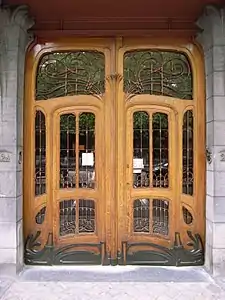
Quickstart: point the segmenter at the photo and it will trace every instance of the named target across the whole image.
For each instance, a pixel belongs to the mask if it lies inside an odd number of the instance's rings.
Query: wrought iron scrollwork
[[[64,96],[79,95],[94,95],[99,96],[103,94],[105,90],[105,61],[104,54],[96,51],[75,51],[73,52],[61,52],[49,53],[43,56],[38,66],[36,86],[36,100],[42,100]]]
[[[53,241],[53,237],[52,233],[49,233],[47,242],[41,250],[41,244],[39,240],[41,233],[39,230],[36,234],[28,236],[25,243],[25,248],[24,252],[25,258],[25,263],[29,265],[58,265],[65,264],[69,265],[84,264],[102,264],[106,265],[109,264],[109,259],[106,250],[105,243],[101,242],[98,244],[87,243],[81,244],[72,244],[62,247],[58,248],[54,246]],[[90,248],[90,250],[87,249]]]
[[[190,64],[185,54],[176,52],[166,51],[137,50],[125,53],[124,58],[124,91],[128,94],[132,95],[141,94],[162,95],[184,99],[192,99],[192,76]]]
[[[187,246],[192,248],[190,250],[184,247],[181,240],[180,233],[176,232],[175,234],[175,238],[173,247],[169,249],[158,244],[150,243],[136,243],[122,242],[122,250],[119,254],[119,263],[123,265],[152,265],[175,266],[186,266],[203,265],[204,261],[204,250],[202,241],[200,235],[198,234],[193,235],[190,230],[186,232],[191,241],[187,243]],[[137,250],[138,247],[144,247],[150,247],[150,250]]]

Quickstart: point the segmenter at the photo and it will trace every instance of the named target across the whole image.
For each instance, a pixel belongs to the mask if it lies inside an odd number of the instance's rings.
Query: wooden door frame
[[[185,38],[153,38],[149,37],[141,38],[62,38],[52,40],[45,44],[41,45],[35,45],[28,49],[26,60],[25,85],[24,118],[24,124],[32,124],[32,118],[34,118],[34,102],[35,96],[34,91],[37,65],[40,58],[43,54],[52,51],[84,49],[97,50],[104,52],[108,58],[108,63],[106,63],[106,101],[104,105],[104,119],[110,124],[110,128],[105,127],[105,155],[109,158],[104,167],[105,173],[105,179],[104,192],[106,204],[106,221],[105,225],[106,243],[107,247],[106,252],[113,264],[117,264],[118,252],[122,252],[122,248],[118,241],[124,240],[123,231],[118,230],[123,225],[124,213],[122,205],[121,207],[120,199],[124,199],[126,188],[124,180],[126,176],[125,156],[126,126],[124,122],[124,116],[126,112],[126,106],[124,102],[123,81],[123,54],[127,51],[136,49],[150,49],[178,51],[186,54],[191,64],[193,76],[193,97],[195,104],[195,111],[197,123],[196,125],[197,134],[195,134],[196,156],[195,160],[202,166],[196,172],[195,188],[198,192],[194,206],[199,215],[195,216],[202,220],[196,224],[195,231],[203,233],[202,237],[204,242],[205,222],[205,179],[206,175],[205,152],[205,86],[203,53],[200,47],[197,43]],[[28,158],[24,164],[24,179],[31,177],[30,176],[30,171],[34,155],[31,150],[31,145],[28,137],[33,135],[33,126],[24,126],[24,157]],[[34,197],[30,193],[29,187],[24,180],[24,214],[25,218],[24,227],[24,234],[26,238],[33,230],[33,225],[28,221],[30,214],[34,215],[31,208],[31,202]]]

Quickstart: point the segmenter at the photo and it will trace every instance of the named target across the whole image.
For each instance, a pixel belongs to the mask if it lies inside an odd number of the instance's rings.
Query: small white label
[[[8,152],[1,152],[0,150],[0,162],[10,162],[11,160],[10,153]]]
[[[92,153],[82,153],[82,166],[93,166],[94,164],[94,154]]]
[[[143,159],[139,158],[135,158],[134,160],[133,158],[133,169],[143,169],[144,167]]]

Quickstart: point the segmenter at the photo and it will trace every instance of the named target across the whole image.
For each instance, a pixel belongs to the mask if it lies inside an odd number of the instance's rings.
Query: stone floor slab
[[[177,268],[143,267],[74,267],[68,268],[52,267],[34,267],[24,269],[22,273],[16,279],[2,278],[2,292],[4,290],[0,296],[0,300],[89,300],[93,299],[104,300],[110,299],[121,300],[185,300],[225,300],[224,279],[216,280],[210,277],[206,271],[202,268]]]

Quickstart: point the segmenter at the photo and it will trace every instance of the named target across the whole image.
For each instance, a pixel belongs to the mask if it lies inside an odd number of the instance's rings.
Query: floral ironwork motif
[[[155,51],[147,50],[137,50],[135,51],[126,52],[124,56],[124,91],[129,94],[141,94],[162,95],[184,99],[192,99],[192,78],[191,67],[185,54],[177,52],[163,51],[153,50]]]
[[[44,100],[57,97],[77,95],[100,95],[104,93],[105,89],[105,61],[104,54],[96,51],[76,51],[72,52],[58,52],[45,54],[40,61],[37,72],[36,87],[36,100]]]
[[[194,172],[193,174],[194,166],[194,128],[193,111],[189,110],[185,112],[183,119],[183,193],[186,194],[193,195],[194,183]]]
[[[152,265],[175,266],[187,266],[202,265],[204,262],[204,249],[203,245],[202,240],[199,234],[195,234],[193,235],[191,231],[187,231],[187,234],[191,241],[187,243],[187,246],[191,247],[191,249],[186,249],[182,243],[181,238],[179,232],[175,232],[175,237],[174,244],[172,248],[167,248],[163,246],[157,244],[146,242],[142,243],[138,242],[131,242],[133,243],[126,242],[122,242],[122,250],[119,256],[119,263],[125,265],[125,264],[132,265],[138,264],[139,265]],[[137,250],[139,246],[145,246],[145,249],[149,246],[149,250]]]
[[[70,199],[72,200],[64,200],[59,203],[60,213],[60,236],[64,236],[69,234],[90,233],[95,232],[95,222],[96,224],[95,215],[95,204],[93,200],[83,199],[76,200]],[[78,216],[78,221],[76,217],[76,216]],[[79,203],[79,205],[76,204]]]
[[[36,196],[44,194],[46,191],[46,131],[45,116],[42,111],[38,111],[36,112],[35,121],[35,194]]]
[[[133,231],[136,232],[149,233],[155,235],[163,235],[167,236],[169,232],[169,205],[168,201],[160,199],[147,199],[144,198],[140,199],[136,199],[133,204]],[[152,206],[152,210],[150,209]]]

